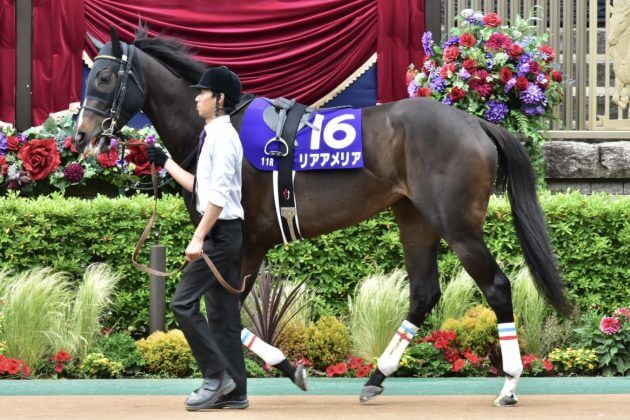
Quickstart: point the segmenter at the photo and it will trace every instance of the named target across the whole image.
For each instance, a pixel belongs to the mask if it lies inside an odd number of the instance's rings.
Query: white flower
[[[425,78],[426,80],[426,75],[424,72],[420,72],[415,76],[414,81],[417,84],[415,85],[420,85]]]
[[[500,66],[503,66],[507,61],[509,57],[508,54],[501,52],[496,54],[495,53],[494,59],[495,63]]]
[[[472,9],[466,9],[462,11],[461,14],[464,18],[467,18],[473,15],[474,14],[474,10]]]

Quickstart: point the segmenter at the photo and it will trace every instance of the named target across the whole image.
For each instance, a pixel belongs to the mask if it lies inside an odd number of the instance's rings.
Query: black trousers
[[[246,373],[240,336],[242,326],[240,316],[240,296],[232,294],[223,288],[212,273],[203,259],[199,258],[186,267],[181,281],[177,287],[172,302],[172,307],[175,317],[189,344],[203,376],[210,377],[226,370],[238,385],[234,392],[238,394],[246,394]],[[204,240],[203,248],[224,278],[233,288],[240,287],[240,256],[242,240],[242,221],[238,219],[228,221],[218,220]],[[200,298],[205,295],[207,321],[200,312]]]

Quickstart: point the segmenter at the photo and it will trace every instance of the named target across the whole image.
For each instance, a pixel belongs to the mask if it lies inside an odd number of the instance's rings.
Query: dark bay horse
[[[442,237],[457,255],[496,313],[499,325],[514,322],[509,280],[499,267],[485,244],[482,231],[492,188],[496,180],[507,187],[517,234],[527,263],[540,290],[550,304],[563,315],[572,311],[560,278],[536,194],[534,173],[527,154],[516,136],[497,126],[433,100],[413,98],[363,109],[364,165],[363,169],[308,172],[296,172],[295,185],[302,236],[309,238],[356,224],[388,208],[392,207],[399,228],[410,285],[410,308],[406,320],[416,326],[420,326],[440,297],[437,262],[438,243]],[[152,38],[140,31],[132,46],[113,40],[102,48],[88,79],[87,94],[77,122],[75,140],[78,150],[102,151],[110,145],[106,138],[124,125],[130,117],[141,109],[149,117],[174,160],[181,164],[195,150],[198,135],[204,124],[195,111],[195,91],[188,86],[198,81],[205,67],[190,57],[186,48],[175,40],[160,37]],[[242,275],[254,278],[267,251],[283,241],[274,209],[271,172],[259,172],[244,158],[242,166],[244,222]],[[506,370],[506,385],[502,394],[507,405],[517,402],[513,393],[520,371]],[[362,399],[370,399],[382,391],[380,384],[387,374],[377,370],[364,389]],[[244,112],[232,116],[233,125],[239,130]],[[194,171],[194,161],[186,167]],[[127,93],[120,96],[123,85]],[[123,55],[134,59],[121,60]]]

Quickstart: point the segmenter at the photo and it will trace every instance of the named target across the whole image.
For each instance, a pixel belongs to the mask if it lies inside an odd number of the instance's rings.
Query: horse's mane
[[[176,39],[162,36],[154,37],[149,37],[146,28],[140,27],[136,33],[136,38],[133,43],[135,46],[149,55],[157,59],[169,68],[173,72],[191,82],[196,83],[201,77],[206,68],[204,64],[191,58],[191,49]]]

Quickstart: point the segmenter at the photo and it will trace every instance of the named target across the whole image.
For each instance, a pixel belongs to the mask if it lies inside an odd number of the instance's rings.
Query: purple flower
[[[155,137],[154,135],[150,135],[146,137],[145,143],[151,146],[155,144]]]
[[[459,72],[459,77],[464,80],[466,80],[470,79],[471,75],[466,69],[462,67]]]
[[[441,102],[447,105],[452,106],[453,103],[449,96],[445,96],[442,100]]]
[[[73,182],[79,182],[83,178],[84,172],[84,168],[80,164],[76,162],[72,162],[63,169],[64,176],[68,181]]]
[[[418,88],[414,81],[412,80],[409,84],[407,88],[407,92],[409,97],[415,97],[417,92]]]
[[[530,83],[527,89],[520,93],[520,98],[523,103],[527,105],[541,105],[539,104],[546,105],[547,103],[547,99],[545,95],[541,89],[536,84]]]
[[[508,106],[504,102],[497,100],[491,100],[487,102],[488,109],[483,112],[483,118],[490,122],[497,124],[503,121],[509,110]]]
[[[603,317],[600,322],[599,328],[601,332],[607,335],[612,335],[616,333],[620,330],[621,326],[619,319],[612,317]]]
[[[4,133],[0,132],[0,156],[6,155],[8,148],[8,144],[6,135]]]
[[[518,65],[518,71],[519,76],[523,76],[528,73],[530,69],[530,65],[529,62],[524,62]]]
[[[467,17],[466,20],[469,23],[475,25],[483,25],[483,14],[477,12]]]
[[[115,149],[117,146],[118,140],[115,138],[111,138],[110,141],[110,149]]]
[[[545,112],[544,108],[540,105],[534,106],[524,105],[521,107],[521,111],[527,116],[530,116],[543,115]]]
[[[445,85],[445,81],[441,77],[437,76],[430,83],[430,88],[432,91],[443,92],[446,86]]]
[[[458,36],[456,36],[451,38],[444,43],[444,46],[445,48],[453,45],[459,45],[460,37]]]
[[[422,45],[426,55],[429,57],[431,57],[434,55],[432,33],[428,31],[423,34],[422,39]]]
[[[515,85],[517,80],[516,77],[512,77],[506,84],[506,85],[504,88],[504,92],[508,92],[512,89],[513,89]]]
[[[549,81],[548,77],[545,74],[541,73],[537,75],[537,82],[544,85],[545,84]]]

